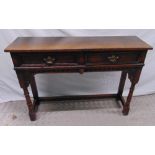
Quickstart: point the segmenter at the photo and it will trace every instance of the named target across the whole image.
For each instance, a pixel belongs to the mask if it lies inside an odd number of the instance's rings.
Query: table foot
[[[129,107],[123,107],[123,108],[122,112],[124,116],[128,115],[129,113]]]
[[[33,113],[29,113],[29,116],[31,121],[35,121],[36,119],[36,115],[33,111]]]

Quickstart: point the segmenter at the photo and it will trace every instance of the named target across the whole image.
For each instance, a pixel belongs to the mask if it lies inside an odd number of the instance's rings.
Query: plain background
[[[19,85],[13,66],[11,58],[9,53],[4,53],[4,49],[14,40],[18,37],[25,36],[86,36],[122,36],[135,35],[139,37],[151,45],[155,47],[155,38],[154,40],[155,33],[155,29],[93,29],[8,29],[10,30],[1,29],[0,32],[0,74],[1,72],[0,79],[0,102],[24,99],[22,90]],[[117,88],[119,83],[120,72],[98,72],[94,73],[85,73],[81,75],[79,73],[65,74],[37,74],[36,78],[37,84],[39,91],[39,96],[50,96],[71,95],[90,94],[113,93],[117,92]],[[155,74],[153,66],[155,66],[155,51],[149,51],[147,55],[145,63],[140,80],[135,89],[134,95],[141,95],[150,94],[155,92]],[[130,85],[129,79],[128,81],[127,79],[124,95],[127,95]]]

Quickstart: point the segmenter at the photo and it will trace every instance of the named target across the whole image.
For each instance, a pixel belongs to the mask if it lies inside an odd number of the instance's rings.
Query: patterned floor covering
[[[16,101],[4,103],[0,103],[0,125],[9,126],[14,126],[18,125],[23,126],[60,126],[108,126],[106,125],[113,126],[123,126],[136,125],[136,126],[140,125],[150,126],[155,125],[155,94],[150,95],[136,97],[133,97],[132,102],[131,108],[130,112],[128,116],[123,116],[121,112],[121,106],[113,99],[102,99],[74,101],[58,101],[48,102],[40,105],[39,109],[37,113],[37,120],[33,122],[30,121],[27,113],[27,109],[25,101]]]

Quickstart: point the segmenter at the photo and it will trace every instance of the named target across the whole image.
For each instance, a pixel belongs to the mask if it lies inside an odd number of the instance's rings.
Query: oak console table
[[[31,121],[36,120],[36,114],[37,108],[41,101],[46,100],[54,100],[77,99],[101,98],[104,97],[114,97],[118,100],[120,100],[123,106],[122,114],[128,115],[131,100],[135,86],[135,85],[139,80],[142,69],[144,65],[145,58],[148,50],[154,49],[152,47],[137,37],[135,36],[113,36],[111,37],[19,37],[11,44],[5,49],[5,52],[10,52],[13,62],[15,71],[16,71],[20,86],[23,89],[27,104]],[[71,96],[49,97],[39,97],[34,76],[35,74],[40,73],[68,73],[79,72],[81,75],[85,72],[102,72],[105,71],[122,71],[118,91],[116,94],[105,94],[93,95]],[[131,86],[126,101],[124,99],[122,95],[127,74],[131,82]],[[28,90],[28,86],[31,86],[34,99],[32,103]]]

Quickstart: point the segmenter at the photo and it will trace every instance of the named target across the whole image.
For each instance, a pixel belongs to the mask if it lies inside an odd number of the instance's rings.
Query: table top
[[[57,51],[59,52],[66,51],[66,52],[71,51],[73,52],[80,51],[95,50],[93,51],[106,50],[114,50],[112,51],[125,50],[129,51],[136,50],[144,50],[153,49],[152,47],[142,40],[136,36],[107,36],[101,37],[103,36],[99,36],[95,37],[19,37],[4,50],[6,52],[47,52]]]

